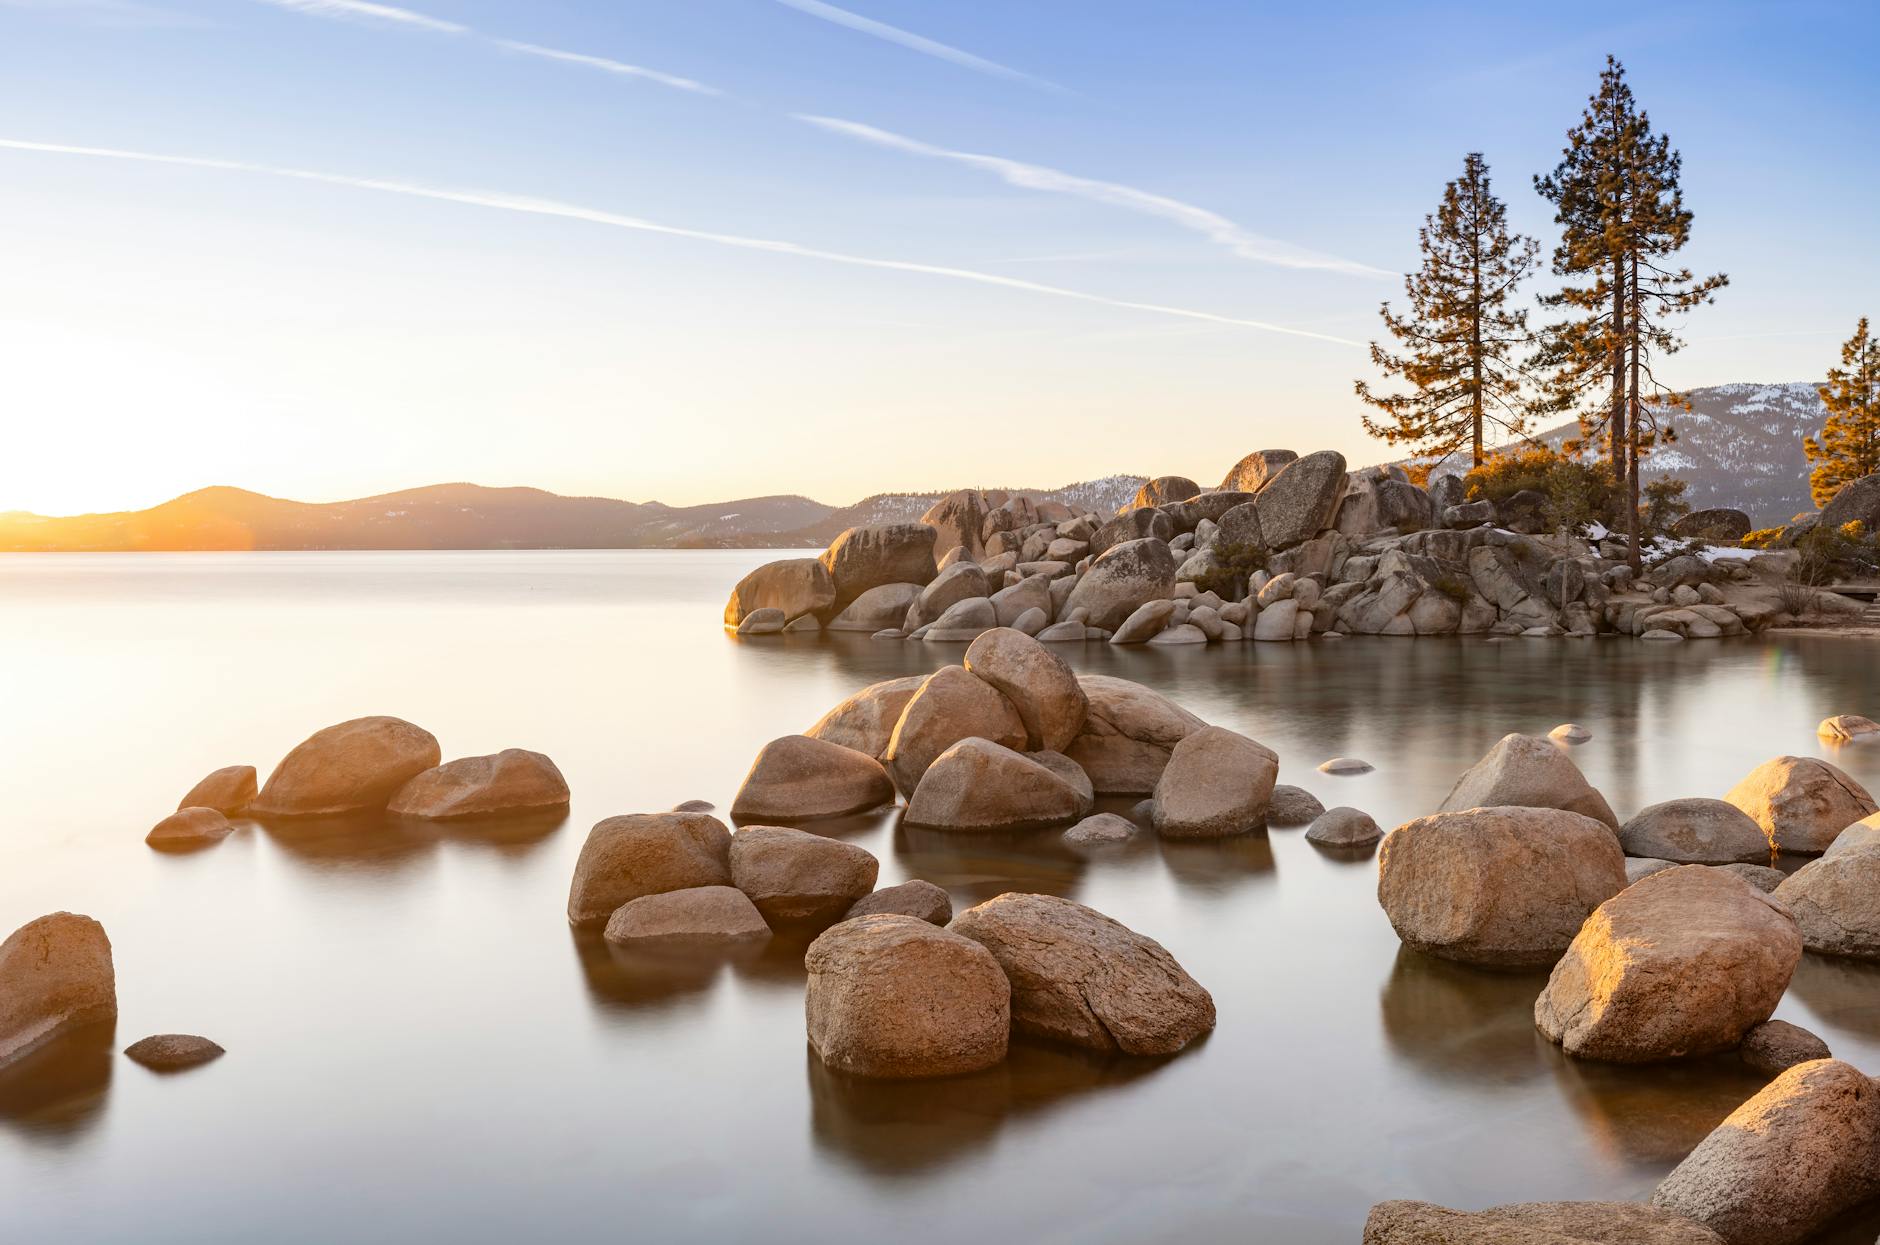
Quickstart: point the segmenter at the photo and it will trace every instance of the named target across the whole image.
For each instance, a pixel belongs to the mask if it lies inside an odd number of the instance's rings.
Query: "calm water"
[[[121,1046],[152,1031],[201,1032],[230,1050],[206,1069],[166,1078],[104,1053],[0,1094],[0,1200],[9,1241],[741,1240],[1352,1241],[1371,1202],[1410,1195],[1465,1206],[1510,1199],[1639,1197],[1758,1083],[1722,1064],[1629,1069],[1568,1062],[1532,1030],[1531,1004],[1545,976],[1480,974],[1403,954],[1374,899],[1374,861],[1321,855],[1294,829],[1217,845],[1156,844],[1082,863],[1043,835],[971,838],[898,830],[889,818],[839,829],[882,859],[882,885],[918,876],[948,887],[958,908],[1008,889],[1058,892],[1160,939],[1216,997],[1218,1032],[1173,1062],[1108,1064],[1024,1045],[996,1072],[940,1083],[880,1087],[825,1075],[804,1044],[800,947],[653,972],[572,937],[562,916],[568,878],[587,826],[605,815],[730,798],[754,752],[867,682],[958,659],[958,648],[795,637],[737,642],[717,626],[727,586],[771,552],[0,557],[5,843],[0,852],[0,927],[62,907],[99,917],[116,946]],[[1656,799],[1720,793],[1769,755],[1825,755],[1813,729],[1823,715],[1880,710],[1880,663],[1866,642],[1481,642],[1359,640],[1204,650],[1062,650],[1079,668],[1136,678],[1279,751],[1283,779],[1393,824],[1432,810],[1456,775],[1503,734],[1579,721],[1596,735],[1575,757],[1623,816]],[[434,833],[244,830],[206,853],[153,854],[141,836],[202,773],[229,763],[269,766],[317,726],[368,713],[399,714],[436,732],[448,757],[522,746],[551,753],[575,789],[567,821]],[[1822,1033],[1838,1055],[1880,1072],[1880,970],[1809,957],[1778,1014]],[[1835,753],[1834,760],[1880,790],[1880,747]],[[1341,753],[1372,760],[1376,774],[1333,780],[1312,767]]]

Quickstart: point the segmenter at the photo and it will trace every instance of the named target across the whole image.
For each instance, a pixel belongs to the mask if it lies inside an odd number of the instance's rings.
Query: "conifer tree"
[[[1723,273],[1699,279],[1689,268],[1669,266],[1669,261],[1689,240],[1693,215],[1682,203],[1681,158],[1638,107],[1619,62],[1610,56],[1600,82],[1553,173],[1535,179],[1536,190],[1553,205],[1563,236],[1553,255],[1552,271],[1568,282],[1542,304],[1566,310],[1567,318],[1547,328],[1539,362],[1550,371],[1541,410],[1580,412],[1583,437],[1602,438],[1624,498],[1624,519],[1635,569],[1639,564],[1639,461],[1659,439],[1673,439],[1658,413],[1689,405],[1656,378],[1654,359],[1677,352],[1683,344],[1665,322],[1708,301],[1729,281]]]
[[[1853,336],[1841,347],[1842,369],[1829,369],[1826,383],[1817,390],[1829,413],[1819,438],[1805,438],[1804,447],[1808,461],[1813,465],[1810,480],[1812,497],[1818,507],[1824,507],[1846,483],[1880,471],[1880,342],[1870,334],[1868,318],[1861,317]]]
[[[1531,340],[1525,310],[1511,305],[1515,289],[1534,269],[1539,243],[1507,229],[1505,205],[1493,195],[1487,166],[1480,152],[1467,154],[1461,176],[1446,185],[1440,205],[1418,232],[1423,265],[1405,278],[1406,312],[1399,316],[1386,301],[1379,309],[1387,331],[1401,344],[1402,354],[1371,343],[1371,359],[1379,369],[1412,385],[1409,392],[1376,393],[1365,380],[1355,382],[1357,395],[1383,414],[1377,419],[1363,417],[1366,431],[1393,444],[1407,443],[1416,455],[1446,458],[1468,447],[1473,467],[1484,461],[1485,430],[1490,424],[1515,437],[1526,431],[1525,356]]]

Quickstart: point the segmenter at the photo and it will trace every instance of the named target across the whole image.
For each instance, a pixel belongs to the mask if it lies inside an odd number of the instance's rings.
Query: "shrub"
[[[1753,549],[1770,549],[1786,529],[1781,527],[1755,530],[1749,533],[1739,542],[1741,547]]]
[[[1691,510],[1691,506],[1684,498],[1687,488],[1686,482],[1678,479],[1657,479],[1644,484],[1640,520],[1641,534],[1654,536],[1666,534],[1674,524]]]
[[[1254,573],[1267,567],[1269,555],[1267,550],[1251,543],[1217,540],[1211,547],[1215,567],[1194,580],[1197,592],[1213,591],[1224,599],[1235,599],[1244,594],[1247,580]]]
[[[1608,522],[1613,511],[1615,489],[1609,466],[1602,461],[1589,461],[1536,444],[1508,448],[1493,455],[1463,477],[1466,496],[1472,501],[1486,500],[1499,503],[1524,490],[1538,491],[1548,499],[1542,518],[1558,531],[1593,521]]]

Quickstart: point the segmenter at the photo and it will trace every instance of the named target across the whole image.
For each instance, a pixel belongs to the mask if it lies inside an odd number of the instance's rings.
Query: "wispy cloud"
[[[360,0],[258,0],[272,6],[319,16],[368,20],[399,24],[441,33],[465,33],[469,28],[458,23],[428,16],[407,9]]]
[[[722,94],[718,89],[693,80],[604,57],[551,48],[505,39],[492,39],[494,43],[507,50],[536,57],[593,68],[614,74],[645,79],[673,88],[708,95]]]
[[[211,24],[199,16],[176,12],[133,0],[0,0],[0,9],[8,8],[61,14],[93,26],[121,28],[202,27]]]
[[[1345,338],[1270,322],[1157,303],[1118,298],[945,265],[862,256],[774,240],[669,225],[563,201],[488,191],[435,187],[407,181],[353,176],[241,161],[0,138],[0,149],[262,175],[453,203],[501,211],[565,219],[736,248],[871,269],[927,275],[1087,303],[1354,346],[1361,343]]]
[[[837,7],[819,0],[777,0],[786,6],[821,19],[924,54],[992,76],[1057,91],[1065,90],[1059,85],[951,46]]]
[[[1236,223],[1207,209],[1123,184],[1092,179],[999,156],[946,149],[859,122],[808,114],[796,114],[797,119],[827,131],[900,152],[948,161],[995,174],[1009,184],[1031,190],[1065,194],[1161,219],[1202,235],[1242,259],[1290,268],[1327,270],[1368,277],[1394,278],[1397,274],[1351,260],[1328,255],[1248,232]]]

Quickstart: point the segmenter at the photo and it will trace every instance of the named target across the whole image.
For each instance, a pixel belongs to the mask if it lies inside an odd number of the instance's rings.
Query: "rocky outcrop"
[[[726,626],[736,628],[752,613],[760,609],[771,608],[780,610],[786,622],[805,615],[830,613],[835,597],[834,584],[826,567],[817,558],[794,558],[770,562],[751,571],[733,587],[722,617]]]
[[[893,585],[925,585],[938,574],[935,562],[937,528],[925,523],[852,527],[838,535],[818,559],[828,574],[833,588],[833,599],[823,612],[827,618],[842,613],[867,592]]]
[[[1477,1212],[1459,1211],[1424,1202],[1388,1201],[1373,1207],[1363,1229],[1362,1245],[1722,1245],[1721,1237],[1684,1216],[1650,1206],[1630,1203],[1571,1202],[1517,1204],[1493,1207]]]
[[[767,940],[772,932],[756,906],[743,892],[729,885],[708,885],[647,895],[628,901],[610,915],[603,934],[609,943],[644,949],[742,943]]]
[[[553,761],[542,753],[513,748],[491,755],[462,758],[419,773],[400,788],[387,807],[395,815],[431,820],[451,820],[565,808],[571,799],[568,785]]]
[[[1536,1026],[1550,1039],[1578,1057],[1624,1063],[1651,1062],[1734,1049],[1751,1029],[1768,1019],[1784,993],[1803,952],[1795,922],[1779,902],[1719,870],[1689,864],[1659,872],[1621,891],[1594,911],[1555,968],[1535,1007]]]
[[[209,1039],[197,1035],[177,1034],[150,1035],[125,1047],[124,1055],[144,1067],[163,1072],[179,1071],[209,1062],[226,1053],[223,1047]]]
[[[0,1069],[13,1064],[73,1030],[116,1018],[117,1007],[112,947],[100,923],[87,916],[58,912],[29,921],[0,944]]]
[[[879,758],[885,755],[894,730],[908,702],[925,681],[925,676],[912,676],[872,683],[834,707],[804,733],[810,737]]]
[[[733,882],[729,862],[731,834],[718,819],[703,813],[671,812],[610,817],[592,827],[576,862],[567,909],[570,923],[579,925],[603,922],[619,907],[638,897],[685,889],[727,885]]]
[[[1088,708],[1087,698],[1070,667],[1063,660],[1035,640],[1015,630],[1001,627],[987,632],[972,642],[965,655],[963,668],[995,689],[1015,708],[1026,730],[1028,750],[1062,751],[1081,733]]]
[[[1463,774],[1439,807],[1444,812],[1499,806],[1560,809],[1588,816],[1617,831],[1620,824],[1604,798],[1588,783],[1575,764],[1562,750],[1545,740],[1511,733],[1498,742],[1483,759]]]
[[[1011,990],[1005,975],[985,946],[912,916],[870,915],[836,924],[810,944],[805,960],[808,976],[805,1007],[809,1042],[825,1065],[856,1076],[899,1079],[958,1075],[991,1067],[1005,1059],[1011,1026]]]
[[[1056,772],[1028,756],[984,739],[967,737],[946,750],[926,769],[909,801],[905,820],[911,825],[957,831],[1012,831],[1066,824],[1083,815],[1089,808],[1089,797]]]
[[[1776,887],[1774,897],[1791,911],[1807,950],[1822,954],[1880,962],[1880,846],[1836,850],[1802,867]]]
[[[1750,816],[1763,830],[1771,843],[1781,851],[1802,854],[1821,854],[1847,826],[1879,810],[1869,792],[1839,768],[1818,759],[1782,755],[1756,768],[1725,795],[1724,799]]]
[[[1152,538],[1121,542],[1099,556],[1072,590],[1064,611],[1086,610],[1088,625],[1108,631],[1120,626],[1143,602],[1174,597],[1176,562],[1166,542]]]
[[[158,848],[187,848],[201,846],[218,841],[232,832],[233,828],[225,816],[214,808],[200,807],[186,807],[159,821],[148,833],[145,840],[148,845]]]
[[[1548,808],[1490,807],[1440,813],[1405,823],[1385,838],[1379,854],[1378,898],[1399,938],[1411,948],[1446,959],[1493,967],[1539,967],[1553,964],[1568,948],[1593,910],[1626,887],[1625,863],[1616,838],[1604,824],[1577,813]]]
[[[1800,1245],[1845,1211],[1880,1193],[1880,1087],[1853,1066],[1836,1060],[1821,1060],[1792,1067],[1730,1114],[1660,1184],[1653,1197],[1655,1206],[1689,1217],[1716,1232],[1729,1245]]]
[[[1015,750],[1024,749],[1028,732],[1014,705],[1001,693],[960,666],[944,666],[926,679],[907,703],[882,759],[898,790],[911,796],[929,766],[945,751],[965,738],[979,738]]]
[[[1186,735],[1172,748],[1169,760],[1154,788],[1153,825],[1159,835],[1172,838],[1217,838],[1264,828],[1266,811],[1278,771],[1278,754],[1255,741],[1217,726],[1205,726]]]
[[[1771,848],[1760,826],[1737,806],[1723,801],[1704,798],[1684,798],[1657,803],[1642,810],[1621,826],[1620,841],[1627,855],[1658,858],[1683,863],[1719,865],[1733,863],[1768,864]]]
[[[745,825],[732,838],[728,857],[732,884],[745,893],[772,925],[826,923],[840,918],[856,901],[873,891],[879,867],[875,856],[859,846],[785,827]]]
[[[1161,945],[1094,910],[1054,896],[1007,893],[958,914],[948,928],[987,947],[1011,983],[1011,1022],[1014,1033],[1108,1053],[1170,1056],[1215,1027],[1214,1000]]]
[[[210,808],[228,817],[239,816],[247,810],[257,793],[257,772],[254,766],[236,765],[215,770],[198,782],[178,803],[178,811],[189,808]]]
[[[396,717],[378,716],[351,720],[320,730],[287,753],[247,810],[260,817],[335,815],[382,809],[409,780],[439,764],[442,755],[437,740],[428,731]]]
[[[897,915],[914,917],[942,927],[950,921],[952,914],[950,897],[944,889],[927,881],[915,879],[897,885],[877,890],[857,901],[847,912],[844,919],[850,920],[869,915]]]
[[[731,815],[735,821],[774,820],[793,821],[835,816],[867,810],[895,801],[895,788],[885,768],[872,755],[808,736],[791,734],[763,746],[733,800]]]
[[[1154,791],[1177,743],[1206,725],[1201,719],[1150,689],[1130,681],[1109,676],[1082,675],[1077,678],[1086,695],[1088,708],[1083,728],[1066,753],[1086,772],[1099,795],[1144,795]]]

